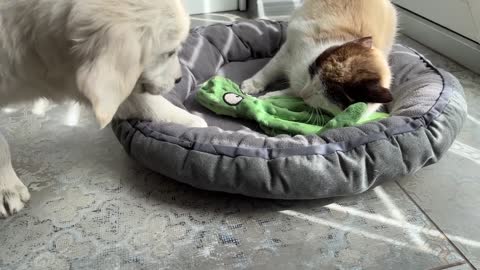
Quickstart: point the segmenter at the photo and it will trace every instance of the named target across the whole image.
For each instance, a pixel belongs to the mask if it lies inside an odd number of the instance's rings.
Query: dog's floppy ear
[[[133,32],[121,27],[112,27],[108,29],[94,33],[86,39],[81,41],[76,44],[74,49],[80,57],[81,64],[77,71],[77,85],[80,91],[88,100],[91,104],[99,124],[103,128],[111,122],[120,105],[130,96],[135,85],[141,74],[142,70],[141,58],[142,50],[139,39]]]

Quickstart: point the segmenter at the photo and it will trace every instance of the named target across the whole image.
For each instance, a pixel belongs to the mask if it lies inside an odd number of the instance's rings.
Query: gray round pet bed
[[[216,74],[223,75],[239,83],[251,76],[264,66],[285,40],[286,24],[267,21],[243,21],[228,25],[213,25],[192,30],[181,54],[183,69],[183,81],[167,96],[173,103],[204,118],[209,124],[210,128],[192,129],[176,124],[159,124],[135,120],[114,122],[113,128],[122,145],[133,158],[145,166],[166,176],[201,189],[241,194],[255,197],[279,199],[313,199],[358,194],[380,184],[414,173],[423,167],[437,162],[453,143],[466,118],[466,105],[462,87],[452,75],[436,68],[425,58],[409,48],[396,45],[391,57],[391,64],[395,75],[392,90],[395,100],[386,108],[392,116],[380,121],[359,126],[330,130],[318,136],[286,136],[268,137],[255,123],[216,115],[201,107],[194,99],[194,94],[201,84]]]

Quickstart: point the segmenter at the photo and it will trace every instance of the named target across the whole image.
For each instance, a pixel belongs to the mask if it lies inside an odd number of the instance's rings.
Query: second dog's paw
[[[265,85],[262,83],[253,79],[249,79],[249,80],[244,81],[241,86],[241,90],[246,94],[257,94],[265,90]]]
[[[26,202],[28,202],[30,198],[30,194],[27,188],[20,180],[16,175],[7,176],[8,178],[0,181],[0,218],[5,218],[15,214],[24,208]]]
[[[194,115],[191,115],[191,116],[185,119],[182,124],[187,125],[185,126],[196,128],[201,128],[208,127],[208,125],[206,121],[202,118]]]

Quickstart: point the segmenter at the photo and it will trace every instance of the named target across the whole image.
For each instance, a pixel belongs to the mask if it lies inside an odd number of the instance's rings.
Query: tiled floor
[[[0,269],[265,269],[465,269],[480,268],[480,122],[480,77],[457,64],[401,35],[399,42],[411,46],[427,56],[438,66],[450,71],[463,82],[470,107],[468,122],[453,148],[439,164],[425,169],[413,177],[385,185],[360,196],[340,199],[304,202],[283,202],[255,199],[200,191],[153,174],[137,165],[127,157],[110,130],[98,131],[89,111],[71,104],[46,108],[44,103],[37,103],[32,113],[31,107],[5,108],[0,112],[0,128],[11,144],[15,167],[32,192],[33,198],[26,210],[15,217],[0,222]],[[244,15],[235,13],[193,16],[195,26],[233,20]]]
[[[473,72],[403,35],[399,35],[398,42],[411,47],[428,57],[435,65],[448,71],[459,78],[466,92],[467,100],[469,104],[469,111],[468,120],[463,131],[450,151],[438,165],[425,169],[413,177],[399,181],[399,185],[418,206],[439,228],[442,232],[446,233],[458,249],[466,256],[470,263],[480,269],[480,196],[477,196],[480,192],[480,75]],[[193,21],[200,25],[207,23],[209,18],[218,21],[236,19],[238,14],[231,15],[200,15]]]
[[[427,56],[438,66],[449,71],[459,79],[465,89],[469,108],[469,115],[465,127],[450,151],[440,163],[424,170],[413,177],[399,181],[400,185],[411,198],[450,239],[472,264],[480,269],[480,196],[477,196],[480,192],[480,76],[470,71],[408,38],[402,36],[399,42],[414,48]]]
[[[460,80],[465,90],[469,107],[468,120],[463,131],[450,151],[439,164],[425,169],[416,175],[398,182],[400,186],[408,196],[436,225],[466,257],[469,262],[476,267],[480,269],[480,196],[477,196],[480,192],[480,75],[469,70],[457,63],[435,52],[404,35],[399,35],[398,42],[413,48],[426,56],[437,66],[450,72]],[[237,19],[238,14],[228,15],[198,15],[194,22],[200,25],[204,24],[211,18],[217,21],[225,20]]]

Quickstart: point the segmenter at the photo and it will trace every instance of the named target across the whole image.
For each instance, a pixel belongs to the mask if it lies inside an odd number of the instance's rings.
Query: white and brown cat
[[[253,77],[242,84],[242,89],[245,93],[254,94],[262,92],[271,83],[279,79],[287,77],[290,84],[289,89],[269,94],[277,95],[281,93],[286,93],[301,97],[312,107],[319,108],[336,114],[355,102],[365,102],[369,104],[369,111],[376,111],[382,103],[388,103],[393,100],[390,89],[392,75],[388,62],[388,57],[395,40],[397,28],[397,15],[393,4],[388,0],[306,0],[303,6],[296,11],[290,21],[288,29],[286,42],[272,60],[260,71]]]

